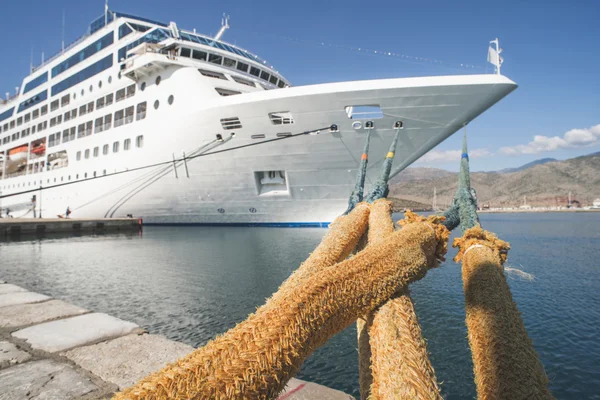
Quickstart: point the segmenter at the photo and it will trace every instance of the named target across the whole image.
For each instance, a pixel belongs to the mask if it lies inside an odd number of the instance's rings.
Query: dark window
[[[249,65],[245,63],[239,62],[238,61],[236,69],[237,68],[239,70],[247,73]]]
[[[118,102],[124,99],[125,99],[125,97],[126,89],[124,88],[119,90],[116,93],[116,97],[115,102]]]
[[[261,73],[260,78],[266,81],[268,81],[270,77],[270,74],[269,73],[265,71],[261,71]]]
[[[285,82],[283,80],[279,80],[278,85],[279,88],[283,88],[285,86]]]
[[[257,68],[253,66],[251,66],[250,69],[250,74],[255,76],[258,77],[259,77],[260,73],[260,69]]]
[[[273,84],[274,85],[278,84],[277,83],[277,79],[278,79],[275,75],[271,75],[270,80],[269,78],[269,82]]]
[[[109,151],[109,145],[107,144],[106,143],[103,147],[103,155],[107,155]]]
[[[113,66],[113,55],[111,54],[99,61],[87,67],[81,71],[70,76],[57,84],[53,85],[51,91],[53,96],[63,91],[68,89],[77,84],[82,82],[91,77]]]
[[[145,118],[146,116],[147,102],[142,102],[137,105],[137,113],[136,120],[141,120]]]
[[[98,109],[98,110],[104,107],[105,105],[105,97],[100,97],[102,98],[97,99],[96,104],[96,109]]]
[[[134,116],[134,106],[131,106],[125,109],[125,120],[124,124],[128,124],[132,122],[133,122]]]
[[[61,107],[68,105],[70,101],[70,95],[67,94],[61,98]]]
[[[205,70],[199,69],[199,72],[203,75],[208,77],[220,79],[227,80],[227,79],[224,74],[223,74],[219,72]]]
[[[131,143],[131,139],[126,139],[124,142],[123,150],[124,149],[126,151],[130,149]]]
[[[113,102],[114,95],[111,93],[106,96],[106,98],[105,105],[107,106],[112,104]]]
[[[241,84],[243,84],[251,87],[255,87],[255,83],[249,80],[234,76],[232,76],[233,80]]]
[[[120,110],[116,112],[115,111],[114,122],[114,126],[116,127],[121,127],[119,126],[123,125],[124,115],[124,110]]]
[[[228,58],[224,58],[223,66],[224,65],[226,67],[235,68],[236,64],[236,60],[230,59]]]
[[[37,77],[33,79],[26,84],[25,85],[23,93],[24,94],[48,81],[48,72],[44,72],[44,73]]]
[[[222,62],[222,58],[224,58],[220,55],[214,54],[209,54],[209,62],[220,65]]]
[[[187,48],[181,48],[180,52],[180,56],[185,57],[190,57],[191,55],[191,49]]]
[[[193,50],[192,57],[199,60],[206,61],[207,59],[207,53],[202,51],[197,50]]]
[[[241,94],[241,92],[222,88],[215,88],[216,91],[222,96],[229,96],[234,95]]]
[[[143,135],[141,135],[136,137],[136,147],[140,148],[143,147]]]
[[[113,36],[113,32],[111,32],[93,43],[56,66],[52,68],[52,78],[58,75],[81,62],[105,48],[111,45],[114,40]],[[53,95],[56,94],[53,88]],[[112,54],[111,57],[111,64],[112,62]]]

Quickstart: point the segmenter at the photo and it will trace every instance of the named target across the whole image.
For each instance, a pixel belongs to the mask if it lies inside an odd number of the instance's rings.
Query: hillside
[[[493,207],[502,206],[517,206],[523,204],[524,196],[527,196],[527,203],[533,206],[545,206],[566,205],[568,201],[568,192],[572,191],[572,199],[577,200],[583,205],[591,205],[593,200],[600,197],[600,152],[589,155],[561,161],[552,161],[534,165],[516,172],[476,172],[471,174],[471,184],[476,190],[480,204],[489,204]],[[394,178],[390,187],[390,197],[400,198],[431,205],[434,188],[436,188],[438,206],[444,206],[450,203],[458,184],[456,173],[432,168],[409,168]]]

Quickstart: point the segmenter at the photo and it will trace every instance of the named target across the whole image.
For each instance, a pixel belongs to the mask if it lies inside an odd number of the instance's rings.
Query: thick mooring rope
[[[369,246],[350,259],[319,272],[278,300],[277,307],[269,308],[173,364],[145,378],[132,387],[116,395],[114,399],[274,399],[299,368],[305,358],[332,336],[384,302],[411,282],[422,278],[429,268],[437,266],[445,251],[449,233],[444,227],[430,222],[413,221],[375,246]]]
[[[454,246],[460,249],[455,261],[462,261],[462,270],[466,307],[466,319],[469,343],[471,347],[477,391],[479,399],[553,399],[552,395],[548,388],[548,379],[526,330],[523,321],[511,294],[503,269],[509,245],[477,226],[466,231],[462,238],[455,239]]]
[[[359,339],[359,351],[370,352],[370,370],[360,370],[361,384],[361,399],[366,398],[376,400],[391,399],[441,399],[436,377],[428,356],[426,344],[423,338],[414,307],[407,288],[403,289],[366,318],[368,322]],[[391,213],[392,205],[387,199],[374,201],[369,219],[369,245],[375,244],[391,234],[394,229]],[[364,363],[365,354],[359,354],[359,362]],[[368,340],[368,347],[360,342]],[[363,387],[370,382],[370,388]]]

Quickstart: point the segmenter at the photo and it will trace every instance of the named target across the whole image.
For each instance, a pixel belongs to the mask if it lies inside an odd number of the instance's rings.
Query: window
[[[70,95],[68,94],[66,95],[64,95],[61,99],[61,107],[67,106],[69,104],[70,100]]]
[[[125,97],[126,89],[124,88],[119,90],[116,93],[116,98],[115,102],[118,102],[124,99],[125,99]]]
[[[232,76],[233,80],[241,84],[243,84],[251,87],[255,87],[255,85],[252,81],[235,76]]]
[[[105,97],[105,105],[108,106],[112,104],[113,102],[114,95],[111,93]]]
[[[30,122],[31,118],[31,117],[30,113],[27,113],[24,117],[24,121],[25,123]]]
[[[70,135],[70,129],[64,129],[62,133],[62,139],[63,143],[65,143],[71,140]],[[74,128],[70,128],[73,129],[74,131]]]
[[[24,94],[30,91],[48,81],[48,74],[49,73],[45,72],[44,73],[28,82],[25,86],[24,89],[23,94]]]
[[[104,116],[104,126],[103,130],[105,131],[110,129],[111,128],[112,120],[112,114],[109,114]]]
[[[10,129],[13,129],[15,126],[15,120],[14,120],[10,122]]]
[[[76,160],[79,161],[81,160],[81,151],[78,151],[76,154]]]
[[[66,122],[70,120],[71,118],[71,112],[69,111],[64,114],[64,121]]]
[[[55,117],[53,118],[51,118],[50,121],[50,127],[53,127],[57,125],[57,118]]]
[[[84,158],[87,159],[89,158],[90,154],[90,150],[88,149],[86,149],[84,153]]]
[[[36,125],[33,125],[31,128],[31,133],[34,134],[36,133]]]
[[[288,111],[281,111],[283,112],[279,112],[269,113],[269,117],[273,125],[291,124],[295,123],[292,114]]]
[[[87,67],[79,72],[74,74],[60,82],[52,86],[51,92],[53,96],[64,91],[111,67],[112,67],[113,63],[113,53],[107,56],[101,60]]]
[[[146,86],[146,82],[142,82],[140,86],[140,90],[143,91],[145,90]]]
[[[18,126],[22,125],[23,121],[23,119],[24,118],[21,117],[17,118],[17,126]]]
[[[124,123],[123,118],[124,120],[124,110],[120,110],[116,112],[115,111],[114,120],[114,124],[115,128],[118,127],[122,126]]]
[[[174,96],[172,95],[171,94],[168,98],[168,104],[171,105],[173,104],[174,100]]]
[[[278,78],[274,75],[270,75],[272,76],[270,77],[269,82],[273,84],[274,85],[278,84],[277,83]]]
[[[202,75],[213,78],[227,80],[227,79],[224,74],[218,72],[205,70],[199,69],[199,71]]]
[[[126,98],[127,98],[131,97],[135,95],[136,86],[137,85],[133,84],[129,86],[128,86],[126,90]]]
[[[110,145],[106,144],[104,145],[103,146],[103,155],[107,155],[109,151],[109,146]]]
[[[51,112],[57,110],[59,107],[59,100],[54,100],[56,101],[51,102],[50,106],[50,110]]]
[[[118,141],[113,143],[113,153],[115,153],[119,151],[119,143]]]
[[[250,136],[252,137],[250,138],[255,139],[264,139],[266,137],[265,134],[255,134]]]
[[[216,91],[222,96],[229,96],[234,95],[241,94],[241,92],[222,88],[215,88]]]
[[[160,104],[159,101],[160,100],[156,100],[154,103],[154,108],[157,109],[158,109]]]
[[[49,106],[45,105],[41,107],[40,111],[41,115],[46,115],[48,111],[48,107]]]
[[[197,50],[193,50],[192,58],[203,61],[206,61],[207,59],[207,53],[202,51]]]
[[[126,151],[130,149],[131,143],[131,139],[127,139],[124,141],[124,145],[123,147],[124,151]]]
[[[236,60],[230,59],[228,58],[224,58],[223,66],[224,65],[226,67],[235,68],[236,64]]]
[[[94,147],[93,152],[93,157],[98,157],[99,153],[99,147]]]
[[[79,124],[77,130],[77,138],[80,138],[85,137],[85,124]]]
[[[180,56],[183,57],[190,57],[191,55],[191,50],[188,48],[181,48],[180,51]]]
[[[249,65],[245,63],[239,62],[238,61],[236,69],[247,73]]]
[[[93,130],[93,121],[87,121],[86,124],[85,135],[88,136],[92,134]]]
[[[105,105],[105,97],[100,97],[100,98],[96,100],[96,109],[98,110],[104,107]]]
[[[257,68],[253,66],[251,66],[250,69],[250,74],[255,76],[258,77],[259,77],[260,73],[260,69]]]
[[[157,86],[160,85],[161,81],[161,77],[160,75],[155,79],[155,83]]]
[[[30,128],[28,128],[24,130],[21,133],[21,137],[25,137],[29,135],[30,133]]]
[[[270,74],[269,73],[265,71],[261,71],[261,73],[260,78],[266,81],[268,81],[270,77]]]
[[[124,124],[128,124],[134,121],[134,106],[131,106],[125,109],[125,120]]]
[[[93,101],[87,104],[87,113],[90,113],[94,111],[94,103]]]
[[[209,54],[209,62],[220,65],[222,64],[222,59],[224,58],[220,55],[214,54]]]
[[[104,125],[104,121],[103,117],[99,117],[101,118],[97,118],[95,121],[94,133],[98,133],[103,131]]]
[[[93,92],[93,85],[90,85],[89,87],[89,91],[90,93]]]
[[[140,120],[145,119],[146,116],[147,102],[142,102],[137,105],[137,113],[136,120]]]
[[[82,105],[81,107],[80,105],[79,111],[79,115],[82,116],[86,114],[87,112],[87,105]]]
[[[105,48],[113,44],[114,38],[112,30],[110,33],[99,39],[85,48],[64,61],[53,68],[52,69],[52,78],[60,74],[95,54]],[[112,53],[111,58],[112,60]]]
[[[143,135],[142,135],[136,137],[136,147],[139,148],[143,147],[144,142],[143,139]]]
[[[280,88],[284,88],[285,86],[285,82],[283,80],[279,80],[278,85],[276,85]]]

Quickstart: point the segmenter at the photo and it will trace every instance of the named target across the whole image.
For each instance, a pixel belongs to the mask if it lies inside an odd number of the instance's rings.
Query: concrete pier
[[[162,336],[150,334],[135,324],[101,313],[96,313],[48,296],[28,291],[21,287],[0,281],[0,400],[40,399],[76,399],[89,400],[109,398],[117,391],[132,385],[143,377],[161,368],[194,350],[191,346],[170,340]],[[313,383],[292,378],[278,400],[349,400],[354,398],[348,394]]]
[[[96,233],[122,231],[137,231],[141,229],[142,225],[141,219],[133,218],[82,219],[60,218],[0,218],[0,237],[11,238],[27,235],[63,234],[84,233]]]

